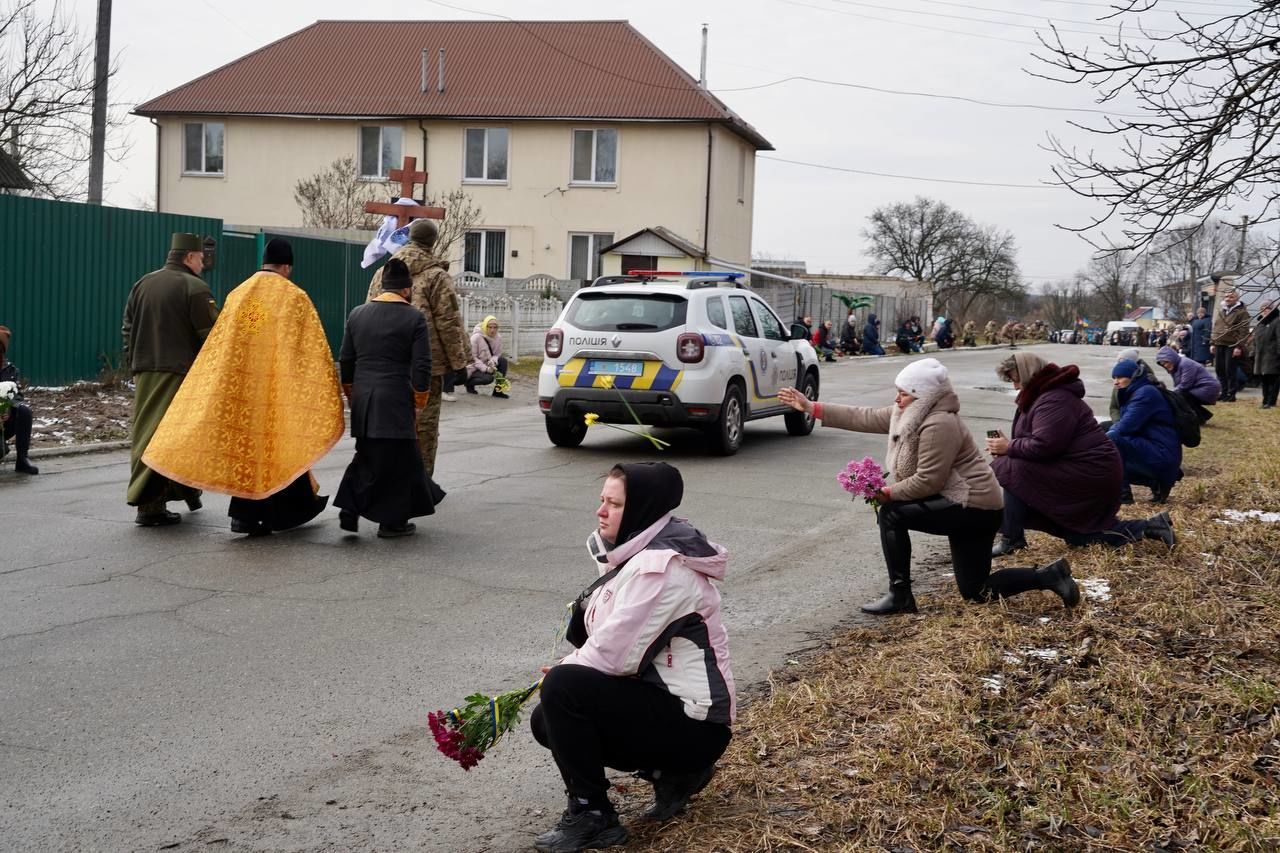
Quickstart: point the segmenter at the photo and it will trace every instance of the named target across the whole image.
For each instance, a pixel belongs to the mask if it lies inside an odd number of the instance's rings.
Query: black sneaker
[[[169,526],[181,523],[181,516],[177,513],[162,509],[157,511],[138,511],[135,518],[135,524],[145,527]]]
[[[408,522],[398,525],[380,524],[377,533],[378,538],[398,538],[413,535],[416,529],[416,525],[412,522]]]
[[[1020,550],[1025,550],[1028,546],[1024,538],[1020,537],[1016,538],[1009,538],[1001,535],[992,550],[992,557],[1002,557]]]
[[[1163,542],[1168,548],[1173,548],[1176,543],[1176,536],[1173,529],[1170,514],[1166,511],[1158,514],[1149,519],[1143,533],[1145,538]]]
[[[250,521],[234,518],[231,521],[231,532],[246,535],[250,537],[258,537],[271,535],[272,531],[270,527],[265,523],[260,521]]]
[[[658,778],[650,780],[654,786],[655,804],[643,814],[645,818],[661,821],[667,821],[682,812],[692,798],[706,787],[716,772],[716,768],[714,764],[700,770],[688,772],[662,771]]]
[[[575,812],[571,807],[564,812],[554,828],[536,837],[533,844],[536,849],[545,853],[574,853],[578,851],[602,849],[624,844],[630,838],[627,829],[621,825],[616,812],[584,810]]]
[[[358,532],[359,528],[359,515],[342,509],[339,514],[339,525],[342,530],[354,533]]]

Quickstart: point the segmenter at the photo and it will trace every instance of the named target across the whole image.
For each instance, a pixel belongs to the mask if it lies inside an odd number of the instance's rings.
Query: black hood
[[[680,506],[683,494],[683,480],[677,468],[662,462],[646,462],[642,463],[628,463],[620,465],[626,476],[626,493],[625,506],[615,546],[621,545],[652,525],[663,516]]]

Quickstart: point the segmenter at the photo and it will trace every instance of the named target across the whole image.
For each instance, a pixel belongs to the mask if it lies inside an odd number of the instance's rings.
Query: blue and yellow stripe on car
[[[661,361],[645,361],[642,374],[638,376],[630,376],[614,374],[596,374],[589,371],[587,358],[571,358],[563,365],[557,366],[557,380],[559,387],[596,388],[605,388],[606,376],[613,377],[613,388],[635,390],[674,391],[679,387],[684,371],[671,368]]]

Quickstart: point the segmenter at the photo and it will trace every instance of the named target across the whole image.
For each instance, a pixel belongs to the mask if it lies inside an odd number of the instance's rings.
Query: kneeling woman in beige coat
[[[969,601],[986,601],[1031,590],[1052,590],[1070,607],[1079,602],[1079,590],[1071,576],[1068,561],[1062,558],[1042,568],[1012,568],[991,573],[991,547],[1002,520],[1003,492],[959,415],[959,401],[949,382],[946,367],[934,358],[913,361],[896,376],[897,396],[894,404],[879,408],[847,406],[810,401],[796,389],[782,388],[780,399],[797,410],[813,414],[827,426],[868,433],[889,434],[886,463],[893,481],[882,490],[877,522],[890,582],[889,594],[860,608],[866,613],[882,615],[918,610],[911,590],[909,530],[949,537],[955,580],[962,596]]]

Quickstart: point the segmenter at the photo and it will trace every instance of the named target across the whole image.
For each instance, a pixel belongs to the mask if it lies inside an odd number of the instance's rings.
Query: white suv
[[[802,324],[786,328],[768,305],[738,281],[739,273],[655,273],[604,277],[574,294],[545,338],[545,356],[539,378],[539,402],[551,442],[560,447],[578,447],[586,434],[585,414],[595,412],[604,423],[635,424],[632,412],[646,425],[696,427],[705,431],[714,449],[723,456],[735,453],[741,444],[746,420],[782,415],[791,435],[809,435],[815,420],[779,403],[778,389],[792,385],[816,401],[819,389],[818,359]]]

